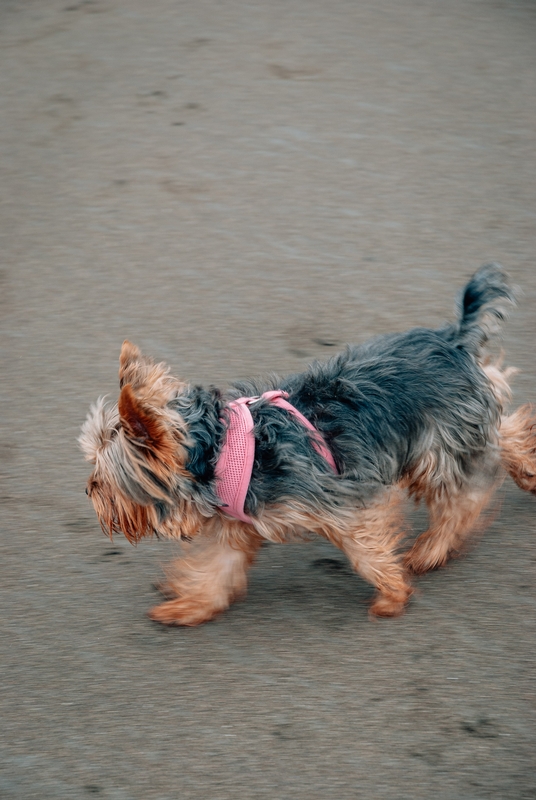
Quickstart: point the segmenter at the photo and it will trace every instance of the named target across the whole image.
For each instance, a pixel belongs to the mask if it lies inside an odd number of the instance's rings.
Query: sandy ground
[[[1,797],[42,800],[96,796],[112,800],[352,800],[536,798],[534,705],[536,500],[506,483],[501,512],[474,551],[445,570],[417,581],[419,591],[403,619],[372,623],[366,617],[370,588],[351,573],[340,554],[323,543],[265,548],[252,574],[249,597],[215,622],[193,630],[161,628],[145,618],[170,544],[110,542],[103,537],[83,492],[88,471],[75,440],[89,403],[100,394],[116,392],[117,355],[123,338],[130,338],[188,380],[218,383],[249,374],[300,369],[311,357],[325,357],[346,341],[362,342],[371,334],[450,319],[457,289],[483,261],[501,260],[525,291],[504,339],[509,361],[522,368],[515,401],[536,398],[535,334],[536,7],[528,0],[250,0],[0,0],[0,144],[2,220],[2,326],[6,357],[2,373],[2,592]]]

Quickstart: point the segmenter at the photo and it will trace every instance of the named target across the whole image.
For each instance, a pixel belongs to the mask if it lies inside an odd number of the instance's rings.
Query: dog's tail
[[[508,277],[500,265],[491,263],[483,266],[475,273],[463,291],[459,305],[459,322],[455,324],[454,337],[465,349],[477,356],[485,345],[494,334],[498,333],[500,325],[507,317],[509,308],[516,304],[516,291],[512,286]]]

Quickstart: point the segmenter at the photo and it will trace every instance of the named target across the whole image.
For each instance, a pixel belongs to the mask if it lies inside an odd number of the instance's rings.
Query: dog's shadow
[[[248,593],[244,603],[250,613],[260,614],[260,609],[270,609],[270,615],[294,619],[315,617],[318,621],[341,626],[355,619],[356,608],[362,607],[364,616],[374,590],[354,572],[343,554],[328,543],[321,541],[299,544],[271,545],[262,549],[256,564],[251,571]]]
[[[272,615],[291,617],[295,620],[304,616],[310,619],[312,614],[318,622],[340,627],[354,623],[357,613],[365,619],[368,615],[368,607],[375,593],[375,589],[356,573],[342,552],[325,540],[313,536],[312,541],[280,545],[265,543],[250,573],[248,593],[242,605],[256,614],[269,608]],[[415,537],[427,528],[428,517],[425,505],[417,506],[409,502],[405,512],[407,527],[403,548],[408,548]]]

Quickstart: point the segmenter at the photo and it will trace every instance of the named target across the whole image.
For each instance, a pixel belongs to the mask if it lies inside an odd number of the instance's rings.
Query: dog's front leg
[[[221,530],[203,532],[188,546],[185,556],[172,563],[165,571],[167,580],[161,589],[164,595],[175,598],[154,607],[149,613],[150,618],[163,624],[194,626],[209,620],[228,608],[233,601],[245,595],[247,587],[247,571],[253,560],[261,542],[260,538],[248,532],[247,527],[240,523],[230,523]]]

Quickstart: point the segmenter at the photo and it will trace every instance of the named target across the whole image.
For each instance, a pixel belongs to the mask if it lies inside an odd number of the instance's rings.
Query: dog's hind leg
[[[153,608],[149,613],[150,618],[163,624],[194,626],[211,619],[229,607],[232,602],[245,594],[247,586],[247,572],[262,541],[254,535],[250,536],[243,534],[236,537],[201,534],[188,549],[186,555],[171,564],[166,570],[166,581],[160,589],[165,596],[173,598]]]
[[[375,616],[394,617],[402,614],[413,590],[408,580],[408,576],[397,550],[397,546],[403,535],[402,531],[401,494],[396,489],[386,492],[383,503],[377,503],[370,507],[359,511],[352,524],[347,524],[327,533],[328,538],[346,554],[356,572],[377,589],[377,594],[370,607],[370,613]]]
[[[522,406],[509,416],[503,416],[499,432],[502,462],[504,466],[519,487],[536,495],[536,414],[534,408],[528,404]]]
[[[442,567],[449,559],[461,553],[468,538],[478,528],[481,515],[490,502],[496,487],[495,483],[484,488],[479,485],[449,492],[444,487],[442,492],[437,492],[427,497],[430,522],[428,530],[419,536],[404,557],[405,566],[414,574],[422,574],[430,570]]]

